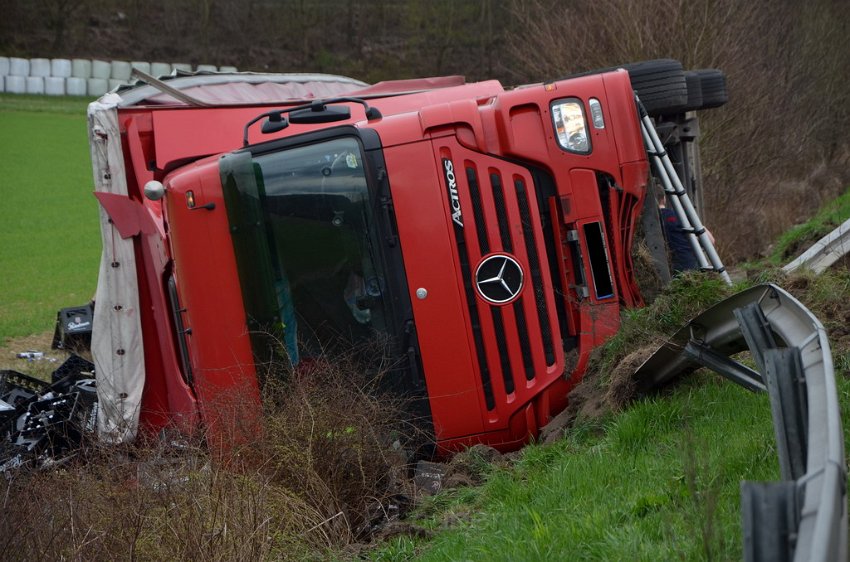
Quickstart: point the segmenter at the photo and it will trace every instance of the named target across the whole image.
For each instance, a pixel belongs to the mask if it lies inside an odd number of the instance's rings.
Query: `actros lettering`
[[[457,189],[456,179],[452,161],[448,159],[443,159],[445,177],[448,188],[451,207],[452,207],[452,218],[455,223],[461,227],[463,227],[462,214]]]

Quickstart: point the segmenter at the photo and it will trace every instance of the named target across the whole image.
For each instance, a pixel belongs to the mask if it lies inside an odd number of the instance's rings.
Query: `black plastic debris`
[[[446,472],[446,465],[444,464],[421,460],[417,462],[414,473],[414,484],[418,490],[427,495],[433,495],[438,493],[442,488],[442,482]]]
[[[53,384],[48,383],[16,371],[6,370],[0,371],[0,474],[10,475],[10,471],[25,468],[45,468],[62,464],[74,457],[88,435],[92,435],[96,429],[97,409],[97,399],[93,365],[81,357],[72,356],[52,374]]]
[[[94,371],[95,367],[93,363],[83,358],[78,355],[72,354],[58,368],[53,371],[51,378],[51,382],[55,384],[64,380],[68,386],[74,382],[81,380],[94,378]]]
[[[94,312],[94,304],[91,302],[85,305],[60,309],[57,314],[57,319],[51,349],[64,349],[74,351],[90,350]]]

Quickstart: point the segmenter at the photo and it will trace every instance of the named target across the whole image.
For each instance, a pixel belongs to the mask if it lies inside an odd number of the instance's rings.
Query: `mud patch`
[[[833,267],[817,276],[807,272],[798,272],[788,276],[778,284],[784,288],[809,308],[818,318],[827,330],[833,352],[837,355],[850,353],[850,299],[847,298],[850,293],[850,272],[846,267]]]
[[[601,373],[591,373],[578,384],[570,394],[568,407],[560,414],[554,418],[541,430],[540,441],[544,443],[551,443],[560,439],[575,422],[600,419],[608,414],[621,411],[635,396],[636,386],[633,378],[634,372],[657,350],[658,344],[644,346],[628,354],[618,363],[604,382],[600,380]]]
[[[502,463],[504,459],[502,454],[494,448],[479,444],[457,454],[450,460],[446,468],[446,473],[443,485],[444,488],[454,488],[464,486],[478,486],[483,484],[487,476],[494,466]]]
[[[640,239],[633,247],[632,254],[632,259],[634,264],[633,269],[635,275],[635,279],[641,295],[646,303],[651,303],[663,292],[665,285],[657,271],[656,266],[646,242],[644,239]],[[640,230],[638,236],[643,236]]]

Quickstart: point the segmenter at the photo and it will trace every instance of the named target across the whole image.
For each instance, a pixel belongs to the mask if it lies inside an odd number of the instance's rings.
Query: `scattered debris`
[[[433,495],[439,492],[443,487],[442,483],[446,473],[447,468],[445,464],[421,460],[416,463],[414,478],[414,486],[420,491],[428,495]]]
[[[93,301],[85,305],[60,309],[57,314],[57,318],[51,348],[71,350],[90,349],[94,315],[94,305]]]
[[[96,384],[93,377],[94,365],[73,354],[66,362],[53,372],[52,384],[13,370],[0,370],[0,473],[8,474],[12,470],[23,468],[44,468],[64,463],[75,456],[85,437],[93,434],[96,428],[97,406]]]

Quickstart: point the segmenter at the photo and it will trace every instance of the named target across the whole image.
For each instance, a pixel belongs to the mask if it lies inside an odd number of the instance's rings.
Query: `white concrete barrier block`
[[[65,77],[50,76],[44,78],[44,90],[47,95],[57,96],[61,96],[65,95]]]
[[[43,77],[50,76],[50,63],[49,59],[41,58],[30,59],[30,77]]]
[[[5,92],[5,76],[0,76],[0,92]]]
[[[108,89],[108,84],[107,79],[99,78],[89,78],[87,81],[87,91],[89,96],[94,97],[99,97],[107,93]]]
[[[218,72],[218,70],[217,66],[213,65],[209,65],[203,64],[205,65],[198,65],[196,69],[196,71],[211,72]]]
[[[137,69],[145,73],[150,74],[151,72],[151,63],[147,62],[139,61],[134,61],[130,63],[132,68]]]
[[[50,75],[54,77],[66,78],[71,76],[71,72],[72,68],[71,61],[67,59],[51,59],[51,70]]]
[[[92,60],[92,73],[91,77],[99,79],[108,80],[111,75],[111,64],[108,62],[97,60]]]
[[[11,93],[18,94],[22,94],[26,93],[26,77],[20,76],[15,76],[11,75],[5,77],[5,88],[6,92]]]
[[[233,66],[222,66],[220,67],[219,68],[219,72],[224,73],[234,73],[238,72],[238,71],[237,67]]]
[[[192,67],[190,64],[184,63],[172,63],[172,72],[177,70],[182,71],[190,72],[192,71]]]
[[[87,59],[74,59],[71,61],[72,65],[72,69],[71,76],[78,78],[87,79],[92,77],[92,61]]]
[[[154,77],[158,77],[167,75],[171,73],[172,69],[171,65],[167,63],[153,62],[151,65],[151,73]]]
[[[0,76],[5,76],[10,74],[10,59],[7,57],[0,57]]]
[[[39,76],[35,77],[31,76],[26,78],[26,94],[44,94],[45,90],[45,86],[44,77]]]
[[[19,76],[24,77],[29,76],[30,66],[30,62],[28,59],[18,58],[12,57],[14,58],[10,58],[10,69],[9,74],[13,76]]]
[[[125,82],[130,79],[131,67],[129,62],[123,61],[111,61],[111,78]]]
[[[66,94],[70,96],[85,96],[87,93],[87,84],[85,78],[77,77],[70,77],[65,79],[65,86]]]

